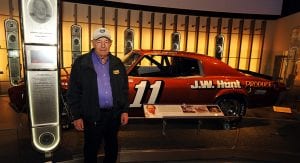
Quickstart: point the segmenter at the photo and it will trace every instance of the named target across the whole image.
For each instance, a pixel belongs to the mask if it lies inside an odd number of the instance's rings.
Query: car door
[[[214,100],[214,96],[215,98],[216,91],[213,87],[213,80],[206,76],[204,76],[203,71],[203,67],[200,60],[192,58],[184,57],[176,57],[173,62],[173,66],[176,67],[177,75],[177,80],[182,80],[181,84],[185,85],[186,87],[184,91],[184,94],[179,94],[183,99],[184,103],[193,104],[205,104],[212,103]]]
[[[191,86],[194,82],[194,80],[200,76],[200,69],[197,60],[187,58],[183,58],[178,56],[145,56],[136,66],[129,75],[129,91],[130,107],[140,107],[144,104],[177,104],[190,103],[195,102],[195,99],[192,95],[194,91]]]

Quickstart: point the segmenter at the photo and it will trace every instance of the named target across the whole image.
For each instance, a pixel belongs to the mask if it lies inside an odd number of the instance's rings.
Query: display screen
[[[39,46],[27,45],[26,47],[25,45],[26,53],[27,69],[52,69],[52,70],[57,68],[57,61],[58,57],[57,48],[56,46]]]
[[[56,62],[56,58],[51,57],[54,55],[47,55],[47,52],[39,50],[32,50],[31,53],[31,63],[54,63]]]

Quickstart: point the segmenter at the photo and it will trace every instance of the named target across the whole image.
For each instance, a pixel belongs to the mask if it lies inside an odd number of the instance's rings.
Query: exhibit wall
[[[125,31],[129,28],[133,32],[132,45],[132,49],[136,49],[171,50],[173,45],[172,40],[172,34],[177,31],[180,35],[178,50],[183,51],[194,52],[214,57],[216,49],[216,36],[221,33],[224,38],[223,51],[221,60],[232,67],[257,72],[264,74],[272,75],[274,56],[279,53],[281,53],[288,48],[289,35],[291,27],[288,24],[295,26],[300,23],[296,21],[300,16],[297,14],[276,20],[255,19],[235,17],[229,17],[201,15],[186,15],[178,13],[156,12],[146,11],[122,8],[62,2],[62,9],[61,46],[60,63],[62,67],[70,67],[74,56],[74,51],[73,44],[75,35],[71,30],[72,25],[77,25],[81,27],[80,40],[80,52],[84,53],[88,52],[91,47],[91,37],[94,30],[100,27],[106,27],[111,31],[113,42],[111,49],[112,53],[121,58],[126,56],[125,51],[127,51],[124,45],[126,44]],[[9,85],[9,76],[6,41],[4,23],[7,18],[11,17],[20,23],[18,4],[18,0],[13,0],[11,5],[9,0],[5,0],[0,7],[0,22],[4,22],[0,28],[0,87],[1,91],[5,90]],[[22,53],[22,48],[20,43],[21,64],[23,66]],[[21,76],[24,76],[22,72]]]
[[[133,48],[136,49],[170,50],[172,45],[172,39],[171,37],[173,32],[180,32],[179,50],[204,54],[210,56],[215,56],[215,38],[219,31],[225,38],[222,61],[233,67],[243,69],[259,72],[261,67],[262,47],[265,35],[265,31],[267,24],[267,20],[253,19],[227,18],[187,15],[153,12],[109,7],[70,3],[65,2],[63,5],[63,27],[62,31],[63,39],[62,45],[64,66],[70,66],[71,50],[71,41],[70,26],[75,23],[74,12],[77,12],[77,22],[82,28],[82,51],[86,52],[91,48],[90,35],[97,27],[104,26],[111,31],[113,40],[111,51],[121,58],[125,57],[124,48],[124,32],[127,28],[131,28],[134,33],[134,39]]]
[[[279,57],[283,58],[280,66],[281,66],[280,76],[286,84],[290,87],[291,87],[295,86],[300,87],[300,35],[300,22],[299,20],[300,16],[300,12],[299,12],[286,17],[282,18],[275,22],[274,25],[275,26],[274,31],[274,42],[273,42],[271,54],[278,58]],[[275,68],[276,66],[278,67],[279,65],[270,65]],[[279,63],[273,62],[274,64],[278,64]]]

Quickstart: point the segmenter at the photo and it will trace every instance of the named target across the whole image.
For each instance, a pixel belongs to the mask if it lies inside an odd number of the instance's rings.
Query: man
[[[74,127],[79,131],[84,131],[84,161],[87,163],[97,163],[97,153],[103,139],[105,153],[104,162],[111,163],[116,162],[118,153],[118,141],[117,137],[120,124],[125,126],[128,122],[128,109],[129,105],[128,98],[128,79],[125,68],[120,59],[112,55],[109,51],[112,43],[111,36],[108,30],[104,28],[100,28],[94,31],[92,43],[93,43],[93,49],[88,53],[83,55],[76,59],[72,67],[67,95],[68,103],[70,107],[73,119]]]

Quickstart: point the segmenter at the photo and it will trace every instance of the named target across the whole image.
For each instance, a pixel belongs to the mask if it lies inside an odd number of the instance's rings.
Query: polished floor
[[[291,114],[274,112],[271,107],[249,109],[246,116],[236,129],[224,130],[220,121],[216,120],[203,120],[200,126],[198,120],[193,119],[179,120],[166,120],[165,134],[163,134],[163,121],[160,119],[153,120],[139,119],[130,119],[130,123],[126,126],[121,128],[119,135],[120,147],[119,162],[142,163],[181,163],[216,162],[289,162],[299,162],[300,158],[300,117],[297,109],[293,109]],[[63,130],[59,147],[55,150],[52,157],[45,159],[45,155],[35,150],[31,143],[30,132],[27,115],[23,113],[15,113],[8,104],[9,100],[7,96],[0,96],[0,163],[13,163],[68,162],[82,162],[82,145],[83,137],[81,132],[78,132],[73,129]],[[99,152],[99,163],[102,159],[102,149]]]

